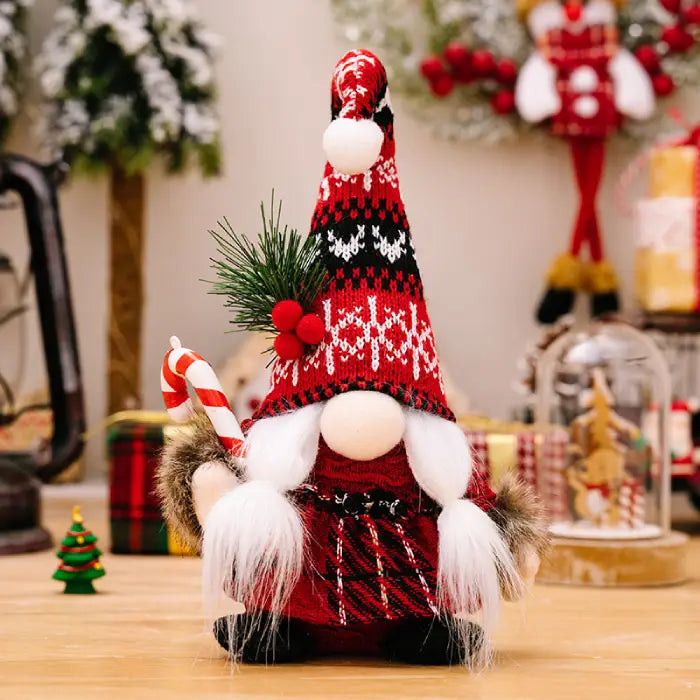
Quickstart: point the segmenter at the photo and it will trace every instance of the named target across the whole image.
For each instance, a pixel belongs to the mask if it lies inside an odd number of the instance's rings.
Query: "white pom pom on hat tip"
[[[323,149],[329,162],[336,171],[349,175],[354,175],[363,173],[370,169],[378,159],[383,144],[384,134],[380,127],[370,119],[364,119],[358,120],[346,118],[337,118],[330,123],[323,135]]]

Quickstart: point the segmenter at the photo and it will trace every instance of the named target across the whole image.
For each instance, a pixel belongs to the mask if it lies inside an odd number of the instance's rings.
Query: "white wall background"
[[[217,365],[238,345],[241,336],[226,334],[228,318],[219,298],[207,296],[208,259],[214,249],[206,230],[225,214],[240,232],[256,233],[261,199],[268,200],[272,187],[284,201],[284,220],[303,230],[309,225],[324,160],[319,142],[329,116],[329,79],[335,62],[349,46],[336,37],[327,0],[257,0],[253,2],[199,0],[202,17],[225,41],[219,65],[220,107],[224,128],[225,174],[220,180],[204,182],[196,175],[172,178],[155,169],[149,174],[146,259],[147,293],[144,335],[144,368],[146,408],[161,408],[158,379],[160,363],[173,333]],[[537,336],[532,311],[541,289],[542,274],[551,257],[566,246],[575,208],[573,179],[564,143],[523,142],[492,148],[437,141],[406,113],[395,97],[398,161],[401,183],[428,298],[429,308],[443,360],[455,380],[467,391],[475,408],[504,417],[516,399],[511,387],[525,343]],[[61,191],[61,204],[90,422],[99,421],[105,408],[107,224],[107,196],[105,178],[75,180]],[[632,261],[631,226],[613,208],[613,186],[629,154],[612,151],[599,204],[610,256],[617,266],[629,301]],[[25,256],[26,238],[19,213],[3,215],[2,246]],[[37,0],[32,15],[32,45],[37,49],[50,24],[57,0]],[[31,338],[28,390],[41,385],[41,348],[37,331]],[[39,151],[28,124],[20,126],[10,144],[14,151],[38,155]],[[102,440],[98,436],[88,447],[88,466],[94,472],[102,469]]]

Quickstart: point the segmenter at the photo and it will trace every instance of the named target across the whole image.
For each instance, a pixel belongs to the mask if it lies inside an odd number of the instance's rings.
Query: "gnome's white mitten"
[[[515,99],[517,110],[524,120],[533,123],[539,122],[558,113],[561,108],[561,100],[556,88],[556,72],[554,66],[547,61],[537,50],[530,56],[521,69],[515,89]]]
[[[610,61],[609,68],[613,81],[614,97],[615,106],[619,112],[631,118],[641,120],[649,118],[653,113],[655,105],[654,91],[650,77],[638,60],[627,50],[620,48],[614,58]]]
[[[198,521],[203,526],[206,518],[213,506],[224,494],[233,489],[240,483],[235,474],[221,461],[212,461],[203,464],[197,468],[192,477],[192,501]]]

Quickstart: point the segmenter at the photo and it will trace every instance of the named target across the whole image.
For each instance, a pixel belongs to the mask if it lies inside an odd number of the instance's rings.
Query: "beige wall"
[[[204,20],[226,40],[219,65],[220,107],[224,125],[225,177],[204,183],[195,174],[171,179],[154,167],[148,182],[147,297],[144,334],[144,371],[147,408],[161,407],[157,373],[170,335],[175,333],[216,365],[236,347],[240,337],[227,334],[227,317],[218,298],[208,296],[200,278],[209,276],[208,259],[214,250],[206,231],[224,214],[240,231],[256,232],[259,200],[268,198],[272,186],[284,200],[286,221],[304,230],[311,216],[323,162],[320,139],[328,119],[328,91],[331,68],[347,46],[335,38],[327,0],[234,2],[223,0],[200,0]],[[497,148],[450,144],[433,139],[425,128],[405,113],[396,97],[398,160],[403,190],[439,347],[453,377],[467,390],[476,408],[504,416],[515,398],[510,385],[516,374],[515,364],[527,341],[537,335],[532,316],[544,269],[551,256],[565,246],[576,200],[565,146],[558,142],[526,141]],[[105,405],[106,182],[81,179],[63,189],[61,199],[90,421],[99,420]],[[600,204],[610,255],[618,266],[628,296],[632,259],[629,221],[622,220],[613,207],[612,189],[626,155],[612,152]],[[55,0],[40,0],[33,13],[32,37],[36,46],[49,25]],[[2,215],[7,227],[13,229],[11,247],[20,251],[24,243],[19,214]],[[27,129],[20,129],[11,146],[24,152],[37,152]],[[101,469],[101,441],[99,437],[89,449],[90,469]],[[42,358],[36,336],[30,349],[35,384]]]

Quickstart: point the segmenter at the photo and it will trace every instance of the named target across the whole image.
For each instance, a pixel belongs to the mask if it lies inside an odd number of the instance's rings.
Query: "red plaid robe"
[[[620,116],[615,109],[612,80],[608,68],[609,62],[616,54],[619,48],[619,40],[617,27],[598,25],[587,28],[579,34],[574,34],[562,29],[551,30],[538,41],[538,48],[542,54],[557,70],[557,90],[561,98],[562,108],[552,119],[552,130],[554,134],[567,137],[604,138],[616,130],[620,122]],[[589,66],[595,71],[598,78],[598,84],[592,91],[576,92],[572,89],[570,80],[572,72],[583,66]],[[590,95],[598,101],[598,113],[589,118],[581,117],[574,112],[573,106],[575,101],[583,95]]]
[[[288,616],[314,624],[345,627],[353,624],[386,621],[409,617],[433,617],[437,611],[435,596],[438,553],[437,506],[418,486],[409,467],[404,445],[400,444],[386,455],[368,462],[356,462],[336,454],[321,440],[316,464],[308,483],[295,491],[295,499],[301,508],[307,529],[307,554],[303,572],[285,612]],[[380,489],[400,501],[406,511],[396,515],[362,512],[352,516],[337,505],[337,492],[360,495],[374,489]],[[466,496],[487,512],[494,506],[495,496],[482,473],[475,471]]]

